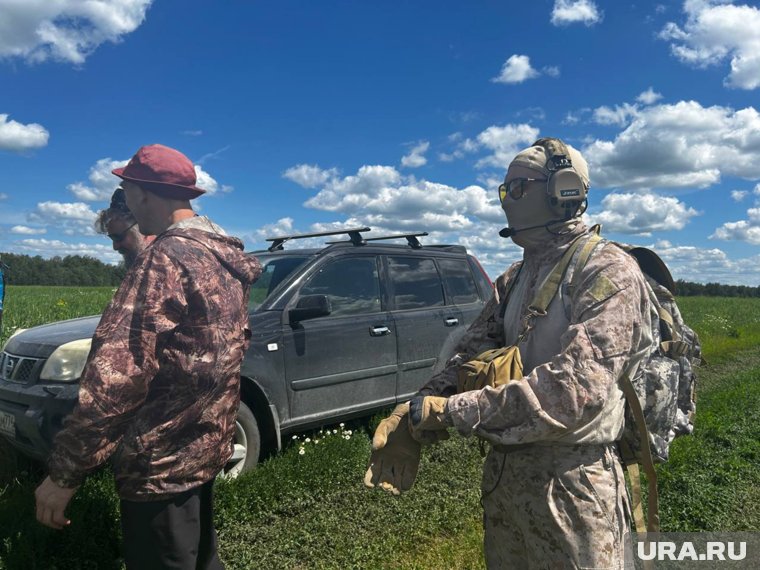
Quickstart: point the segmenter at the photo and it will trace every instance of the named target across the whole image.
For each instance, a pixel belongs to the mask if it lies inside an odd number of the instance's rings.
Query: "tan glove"
[[[421,444],[412,437],[409,427],[409,403],[399,404],[392,412],[391,415],[380,422],[374,434],[369,465],[364,478],[364,485],[371,488],[377,486],[386,491],[396,495],[411,488],[416,478],[420,462]]]
[[[410,401],[409,421],[410,430],[414,439],[421,441],[425,441],[440,434],[448,434],[447,428],[453,425],[453,424],[446,411],[447,398],[434,396],[419,396]]]

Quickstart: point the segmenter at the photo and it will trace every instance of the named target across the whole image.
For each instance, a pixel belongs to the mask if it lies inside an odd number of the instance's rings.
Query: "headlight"
[[[27,330],[29,330],[25,328],[19,328],[14,331],[6,341],[3,346],[2,350],[4,351],[9,341],[15,336]]]
[[[41,380],[49,380],[63,382],[73,382],[79,379],[81,375],[91,348],[92,339],[88,338],[74,341],[64,344],[57,348],[48,359],[45,364],[40,375]]]

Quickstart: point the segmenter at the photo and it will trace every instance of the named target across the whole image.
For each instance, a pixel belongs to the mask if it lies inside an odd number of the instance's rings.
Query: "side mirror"
[[[329,315],[331,312],[331,304],[329,298],[325,295],[307,295],[300,298],[295,308],[289,310],[289,319],[291,324],[304,320]]]

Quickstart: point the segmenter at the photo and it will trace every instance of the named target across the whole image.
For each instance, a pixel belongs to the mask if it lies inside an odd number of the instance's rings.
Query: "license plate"
[[[15,427],[15,416],[9,413],[0,411],[0,432],[13,438],[15,438],[16,434]]]

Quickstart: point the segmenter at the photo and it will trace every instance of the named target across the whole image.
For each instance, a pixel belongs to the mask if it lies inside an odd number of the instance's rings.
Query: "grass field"
[[[216,518],[222,556],[228,568],[410,568],[482,568],[479,491],[481,459],[476,442],[455,437],[441,445],[426,449],[415,489],[398,498],[363,489],[361,480],[369,453],[368,431],[375,419],[303,435],[289,441],[286,450],[243,478],[217,485]],[[760,299],[685,298],[679,301],[684,317],[700,333],[709,365],[700,371],[696,433],[673,443],[670,462],[659,468],[662,524],[665,531],[758,530],[760,524]],[[34,520],[32,493],[43,472],[4,448],[0,451],[0,539],[0,569],[122,568],[119,558],[118,503],[107,469],[89,478],[70,506],[71,527],[59,533],[42,527]],[[4,336],[10,327],[26,327],[56,319],[98,313],[107,302],[112,289],[9,288]]]

